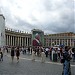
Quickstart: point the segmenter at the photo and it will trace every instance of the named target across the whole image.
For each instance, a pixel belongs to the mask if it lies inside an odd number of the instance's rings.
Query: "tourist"
[[[24,54],[26,54],[26,47],[24,47]]]
[[[11,57],[13,63],[15,53],[14,48],[13,46],[11,49]]]
[[[22,48],[22,52],[24,55],[24,45]]]
[[[8,54],[8,47],[6,47],[6,50]]]
[[[30,47],[28,47],[28,54],[30,54]]]
[[[43,49],[42,48],[41,57],[41,62],[44,63],[45,61],[45,54]]]
[[[48,53],[49,49],[47,47],[45,50],[46,57],[48,57]]]
[[[20,51],[18,46],[17,48],[16,51],[17,62],[19,62]]]
[[[35,52],[33,48],[32,51],[32,61],[35,61]]]
[[[65,48],[64,54],[63,52],[64,64],[63,70],[64,68],[64,73],[62,74],[66,75],[70,75],[71,72],[70,67],[70,62],[71,58],[69,53],[68,50],[69,52],[69,47],[67,45]]]
[[[0,49],[0,61],[3,61],[3,52],[1,51],[1,47]]]
[[[50,48],[49,51],[50,60],[52,60],[52,48]]]
[[[72,48],[72,52],[73,62],[75,62],[75,48]]]
[[[32,47],[30,47],[30,54],[32,54]]]
[[[59,60],[60,58],[60,48],[57,48],[58,58]]]

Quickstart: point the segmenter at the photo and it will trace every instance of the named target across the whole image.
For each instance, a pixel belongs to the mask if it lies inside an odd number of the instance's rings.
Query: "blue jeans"
[[[64,75],[69,75],[69,71],[70,65],[70,61],[65,60],[64,65]]]

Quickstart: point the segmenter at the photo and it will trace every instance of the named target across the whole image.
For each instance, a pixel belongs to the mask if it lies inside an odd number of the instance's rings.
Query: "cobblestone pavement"
[[[31,55],[30,54],[28,55],[29,54],[24,55],[26,54],[23,55],[21,52],[21,57],[31,59]],[[41,60],[41,58],[37,56],[35,56],[36,58],[34,59]],[[51,62],[49,58],[49,55],[47,59],[46,57],[46,61]],[[75,61],[74,63],[72,59],[71,62],[72,63],[70,64],[75,65]],[[56,61],[59,63],[60,63],[60,60]]]
[[[46,63],[41,63],[39,59],[41,59],[36,57],[36,61],[35,62],[31,61],[31,57],[30,59],[31,56],[28,57],[28,55],[24,55],[26,56],[22,55],[20,56],[20,60],[18,64],[15,57],[13,64],[11,61],[10,55],[4,55],[4,61],[2,62],[0,62],[0,75],[62,75],[63,66],[61,64],[57,63],[50,62],[50,64],[47,60]],[[75,75],[75,66],[72,65],[71,67],[72,75]]]

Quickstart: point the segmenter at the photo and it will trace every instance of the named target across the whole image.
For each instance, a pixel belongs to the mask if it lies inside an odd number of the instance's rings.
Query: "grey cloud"
[[[50,11],[48,10],[52,10],[52,5],[51,0],[45,0],[44,3],[44,5],[43,5],[45,9],[45,10]]]
[[[65,0],[61,1],[63,0],[58,1],[54,0],[53,1],[49,0],[44,0],[44,6],[47,11],[52,11],[59,10],[59,11],[65,8],[74,9],[74,0]]]
[[[50,22],[46,23],[45,27],[43,28],[45,31],[58,33],[59,32],[75,32],[75,21],[74,17],[75,19],[74,11],[68,12],[66,14],[66,11],[61,11],[60,14],[60,19],[57,20],[59,21]]]
[[[24,20],[20,19],[22,18],[16,17],[17,23],[14,25],[17,25],[20,29],[21,30],[26,30],[30,32],[32,29],[36,28],[36,26],[34,26]],[[16,27],[15,27],[16,29],[18,28]]]
[[[2,11],[1,9],[2,14],[5,16],[6,23],[10,24],[14,24],[14,21],[12,21],[16,18],[11,14],[11,12],[8,7],[2,8],[4,7],[1,7]],[[13,17],[13,18],[12,19],[12,17]]]
[[[57,33],[58,32],[74,32],[75,28],[74,27],[75,23],[74,20],[74,16],[72,12],[72,14],[68,14],[62,13],[61,16],[60,20],[58,22],[56,21],[57,22],[52,22],[47,25],[45,29],[48,31],[52,31]]]
[[[30,32],[32,29],[37,28],[37,26],[36,25],[32,25],[27,22],[26,21],[21,19],[21,18],[18,17],[13,15],[12,13],[11,15],[11,11],[6,7],[5,8],[1,7],[2,11],[2,12],[4,15],[6,19],[5,18],[6,22],[6,26],[9,28],[11,28],[19,30],[25,30],[26,32],[26,30]],[[31,17],[33,21],[37,21],[37,19],[33,16],[31,16]],[[16,21],[17,21],[17,22],[16,23]]]
[[[5,7],[1,6],[2,10],[2,12],[6,18],[6,23],[10,25],[6,25],[12,27],[16,29],[23,30],[30,32],[32,29],[36,28],[41,29],[45,31],[45,33],[48,32],[46,33],[50,33],[54,32],[52,33],[65,32],[75,32],[75,24],[74,17],[75,17],[74,13],[75,13],[74,9],[75,9],[73,4],[73,0],[72,1],[70,0],[63,0],[62,3],[55,3],[55,7],[53,7],[52,2],[56,0],[50,1],[52,0],[41,0],[45,2],[42,3],[42,7],[46,8],[42,11],[45,12],[46,11],[47,12],[50,13],[48,12],[56,11],[57,10],[59,14],[59,17],[61,17],[57,20],[55,22],[53,18],[52,21],[49,21],[49,17],[48,19],[47,17],[48,21],[46,22],[42,22],[44,23],[39,22],[39,21],[36,17],[31,14],[30,16],[31,20],[35,23],[32,24],[28,22],[27,21],[22,19],[23,18],[19,18],[19,16],[14,16],[11,12],[9,7]],[[10,1],[9,4],[10,2],[13,6],[15,2],[16,6],[17,5],[17,9],[18,8],[21,9],[19,5],[18,5],[16,4],[18,3],[13,1],[11,2],[11,0],[7,0]],[[48,13],[44,14],[48,16],[48,14],[46,14]],[[66,7],[66,12],[65,10]],[[70,11],[67,11],[68,10]]]
[[[58,10],[59,13],[60,11],[59,17],[60,15],[60,19],[58,21],[52,22],[48,22],[46,25],[46,27],[44,27],[45,30],[49,32],[51,31],[52,32],[57,32],[55,33],[60,32],[75,32],[74,29],[75,31],[75,26],[74,28],[75,24],[74,17],[75,17],[74,12],[75,14],[74,9],[74,1],[72,0],[73,1],[69,0],[63,0],[63,3],[55,3],[57,4],[55,8],[51,7],[54,6],[49,4],[51,4],[50,0],[48,0],[47,2],[46,0],[45,6],[47,10],[47,11],[51,11],[55,10],[53,11]],[[69,8],[70,12],[67,11]],[[65,10],[66,7],[66,12]]]

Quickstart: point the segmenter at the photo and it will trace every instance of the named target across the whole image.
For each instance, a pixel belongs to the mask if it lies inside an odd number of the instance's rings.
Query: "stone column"
[[[60,38],[59,40],[59,46],[60,44]]]
[[[22,38],[22,47],[23,45],[23,36]]]
[[[56,40],[56,47],[57,45],[57,38]]]
[[[67,47],[68,45],[68,38],[67,40]]]
[[[7,45],[10,45],[10,34],[9,36],[9,40],[8,38],[9,42],[8,41],[9,44]]]
[[[18,38],[18,47],[19,45],[19,36]]]
[[[18,39],[19,38],[15,37],[15,44],[17,47],[18,43]]]
[[[20,47],[21,45],[21,36],[20,38]]]
[[[49,37],[48,39],[48,47],[49,45]]]
[[[32,45],[31,42],[32,44],[32,39],[30,37],[30,45]]]
[[[14,46],[14,36],[11,38],[13,39],[12,42],[13,42],[12,46]]]
[[[52,38],[51,40],[51,47],[52,45]]]
[[[8,34],[7,36],[7,40],[6,38],[7,44],[5,45],[8,45]]]
[[[70,47],[71,45],[71,38],[70,40]]]
[[[12,45],[12,36],[10,37],[11,39],[11,47]]]
[[[23,39],[23,46],[25,46],[24,43],[24,36]]]
[[[23,45],[24,40],[23,42],[23,36],[22,39],[22,47]]]
[[[62,46],[63,44],[63,39],[61,40],[62,42]]]
[[[7,39],[8,42],[8,46],[9,44],[9,34],[8,37],[8,41]]]
[[[15,43],[17,47],[18,45],[18,37],[16,35],[15,39]]]
[[[30,42],[30,37],[29,40],[29,47],[31,45]]]
[[[27,38],[27,47],[28,45],[28,36]]]
[[[25,43],[25,47],[26,45],[26,38],[25,36],[25,42],[24,40]]]
[[[14,36],[14,46],[16,46],[16,36]]]

